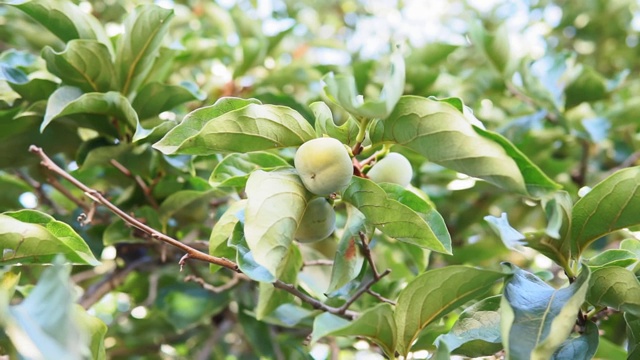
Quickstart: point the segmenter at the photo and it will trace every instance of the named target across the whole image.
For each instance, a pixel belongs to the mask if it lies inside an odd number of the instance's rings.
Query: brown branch
[[[61,214],[66,214],[66,211],[62,208],[49,197],[44,190],[42,184],[31,177],[22,171],[15,171],[15,175],[19,178],[25,182],[34,189],[36,195],[40,202],[46,205],[51,207],[56,213]]]
[[[37,154],[41,159],[41,165],[60,176],[71,183],[86,193],[84,194],[94,201],[106,207],[115,214],[129,224],[148,234],[152,237],[166,243],[185,251],[189,258],[195,259],[215,264],[237,272],[239,271],[238,265],[227,259],[212,256],[186,245],[177,240],[154,229],[128,214],[109,201],[98,191],[87,186],[62,169],[56,164],[44,153],[42,149],[34,145],[29,148],[30,152]]]
[[[575,173],[571,174],[572,181],[579,187],[585,186],[586,182],[588,168],[590,145],[587,140],[581,139],[580,141],[582,149],[581,159],[580,162],[579,167]]]
[[[318,259],[316,260],[312,260],[304,262],[302,267],[321,266],[332,266],[334,262],[332,261],[334,260],[322,259]]]
[[[234,273],[234,276],[226,283],[220,286],[214,286],[208,283],[202,278],[195,275],[189,275],[184,278],[184,282],[194,282],[201,286],[205,290],[215,293],[219,293],[223,292],[232,288],[240,282],[240,280],[250,280],[246,275],[239,273]]]
[[[343,316],[347,318],[352,319],[356,318],[358,314],[354,312],[347,309],[348,307],[335,308],[327,305],[305,294],[299,290],[294,286],[281,281],[282,280],[277,280],[273,283],[274,287],[275,287],[286,291],[290,293],[299,298],[305,302],[311,305],[313,308],[317,309],[334,314]]]
[[[151,190],[139,175],[135,175],[128,169],[123,165],[115,159],[111,159],[110,162],[112,165],[126,176],[132,178],[142,190],[145,197],[154,209],[158,209],[159,207],[158,203],[152,195]]]
[[[47,180],[49,184],[74,203],[79,207],[83,209],[84,212],[90,212],[90,206],[86,202],[79,198],[74,195],[56,179],[51,176],[47,176]],[[50,162],[57,167],[58,166],[49,159],[49,163]],[[47,169],[52,170],[48,166]],[[61,171],[65,171],[63,170],[58,167]]]
[[[352,295],[350,299],[338,309],[338,314],[343,313],[359,298],[365,293],[369,291],[371,287],[376,283],[382,278],[392,272],[390,269],[386,269],[383,273],[379,274],[377,278],[375,277],[369,281],[363,286],[353,295]]]
[[[374,279],[377,281],[378,280],[382,277],[378,272],[372,257],[371,251],[368,245],[368,240],[366,235],[364,232],[360,231],[359,233],[359,237],[361,241],[364,254],[365,257],[370,265],[373,272]]]
[[[384,297],[378,293],[370,289],[369,289],[365,292],[367,293],[381,301],[384,302],[388,303],[395,306],[396,304],[396,302],[387,298]]]

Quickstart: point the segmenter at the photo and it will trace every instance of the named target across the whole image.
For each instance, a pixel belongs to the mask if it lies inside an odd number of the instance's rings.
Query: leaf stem
[[[362,151],[363,147],[362,146],[363,141],[365,140],[367,128],[369,124],[371,119],[365,117],[361,117],[359,120],[359,129],[358,133],[356,137],[356,143],[352,149],[352,152],[354,156],[359,155]]]

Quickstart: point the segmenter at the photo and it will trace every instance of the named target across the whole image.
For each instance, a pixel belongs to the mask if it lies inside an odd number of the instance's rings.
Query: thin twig
[[[332,261],[334,260],[322,259],[318,259],[316,260],[312,260],[304,262],[302,267],[321,266],[332,266],[334,262]]]
[[[396,304],[396,302],[387,298],[384,297],[378,293],[370,289],[369,289],[365,292],[367,293],[381,301],[384,302],[388,303],[395,306]]]
[[[113,166],[121,172],[128,177],[132,178],[136,182],[143,192],[144,196],[154,209],[158,209],[159,205],[153,196],[150,189],[144,181],[139,175],[135,175],[128,169],[123,165],[115,159],[111,159],[110,162]]]
[[[51,199],[45,191],[41,183],[37,181],[22,171],[16,171],[15,174],[16,176],[25,182],[34,189],[36,195],[40,202],[46,205],[51,207],[57,214],[66,214],[66,211]]]
[[[84,213],[90,211],[90,205],[85,202],[74,195],[56,179],[51,176],[47,176],[47,180],[49,184],[74,203],[79,207],[83,209]],[[49,159],[49,162],[57,167],[58,166]],[[61,171],[65,171],[64,170],[63,170],[58,167]],[[50,171],[52,169],[47,167]]]
[[[365,257],[370,265],[373,272],[374,279],[377,281],[381,276],[378,272],[374,261],[373,260],[370,248],[369,249],[368,240],[366,235],[364,232],[360,231],[359,233],[359,237],[361,241],[364,254]]]
[[[352,319],[358,316],[358,314],[354,312],[346,309],[349,307],[336,308],[327,305],[303,293],[294,286],[281,281],[282,280],[277,280],[273,283],[274,287],[275,287],[286,291],[290,293],[299,298],[305,302],[311,305],[313,308],[321,310],[346,317]]]
[[[234,276],[226,283],[220,286],[214,286],[208,283],[202,278],[195,275],[189,275],[184,278],[184,282],[194,282],[200,285],[204,289],[211,292],[215,293],[219,293],[223,292],[232,288],[240,282],[240,280],[249,280],[249,278],[243,274],[239,273],[234,273]]]
[[[539,108],[540,106],[536,101],[527,95],[522,92],[514,85],[509,81],[505,81],[505,85],[507,89],[513,96],[534,108]],[[558,123],[558,117],[556,114],[546,111],[544,117],[552,123]]]
[[[589,141],[582,139],[580,141],[582,149],[581,159],[578,170],[571,175],[573,182],[579,187],[585,186],[586,182],[588,167],[590,147]]]
[[[361,296],[365,293],[376,283],[382,278],[392,272],[390,269],[387,269],[376,278],[374,277],[363,286],[353,295],[352,295],[350,299],[338,309],[338,313],[343,313]]]
[[[186,252],[189,258],[195,259],[215,264],[237,272],[239,271],[238,265],[227,259],[212,256],[186,245],[177,240],[154,229],[128,214],[109,201],[98,191],[87,186],[63,170],[56,164],[44,153],[42,149],[34,145],[29,148],[30,152],[37,154],[41,159],[42,166],[56,173],[86,193],[84,194],[94,201],[105,206],[111,211],[129,224],[150,235],[150,236],[163,242],[174,246]]]
[[[100,299],[123,283],[128,275],[133,271],[146,264],[150,263],[152,259],[148,257],[144,257],[130,263],[123,269],[116,269],[102,280],[89,288],[81,297],[78,302],[84,309],[88,309],[100,300]]]

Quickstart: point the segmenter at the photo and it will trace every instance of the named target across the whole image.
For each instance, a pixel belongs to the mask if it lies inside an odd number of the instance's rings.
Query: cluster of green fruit
[[[318,241],[326,238],[331,235],[335,228],[336,215],[332,205],[325,197],[333,193],[342,191],[348,186],[354,171],[354,165],[347,149],[341,142],[333,138],[318,138],[302,144],[295,154],[294,165],[306,189],[318,196],[309,202],[294,237],[300,242],[306,243]],[[413,174],[410,162],[402,155],[398,153],[390,153],[373,165],[366,175],[373,181],[377,183],[385,182],[398,184],[404,187],[408,186]]]

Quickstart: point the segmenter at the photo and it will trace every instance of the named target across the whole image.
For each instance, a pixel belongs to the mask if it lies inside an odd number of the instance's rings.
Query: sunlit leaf
[[[587,295],[587,299],[593,306],[607,306],[620,311],[624,311],[632,314],[636,316],[640,316],[640,282],[632,271],[620,267],[606,267],[595,270],[592,274]]]
[[[6,212],[0,215],[0,241],[3,245],[3,251],[0,263],[5,265],[18,263],[27,264],[50,264],[58,254],[63,254],[71,263],[85,265],[99,265],[100,263],[94,256],[85,242],[68,224],[58,221],[46,214],[33,210],[22,210],[13,212]]]
[[[244,230],[247,243],[256,261],[275,275],[278,266],[287,253],[301,219],[310,196],[296,173],[292,170],[283,169],[270,172],[259,170],[252,173],[247,181],[246,192],[248,201],[245,213],[245,226]]]
[[[595,240],[615,230],[635,225],[640,224],[640,167],[633,167],[618,171],[593,187],[589,193],[576,202],[573,208],[571,234],[575,246],[579,254]]]
[[[592,268],[592,271],[597,268],[604,267],[610,267],[614,266],[619,267],[625,267],[630,266],[634,264],[639,261],[636,254],[628,250],[620,249],[608,249],[589,259],[585,260],[585,264]]]
[[[293,295],[287,292],[277,289],[271,283],[261,282],[259,285],[258,302],[255,309],[256,315],[256,319],[260,320],[269,315],[282,304],[293,301]],[[288,284],[296,286],[298,272],[304,263],[299,249],[295,246],[290,246],[288,252],[276,270],[276,275],[279,279]]]
[[[317,136],[320,137],[327,135],[339,140],[343,143],[349,145],[355,144],[355,140],[359,130],[357,122],[351,117],[348,118],[346,122],[339,126],[335,124],[331,110],[324,102],[315,102],[309,105],[315,117],[315,131]]]
[[[231,236],[235,227],[241,216],[240,212],[243,212],[246,205],[246,200],[242,200],[232,203],[222,216],[218,219],[211,232],[209,240],[209,254],[215,256],[235,259],[235,253],[234,249],[227,245],[227,241]],[[221,268],[220,265],[210,264],[210,271],[215,272]]]
[[[480,296],[488,291],[494,284],[498,280],[505,276],[503,273],[463,266],[449,266],[439,269],[430,270],[415,278],[400,293],[395,311],[396,326],[398,330],[398,351],[405,356],[409,351],[413,342],[418,336],[422,329],[468,301]]]
[[[600,338],[597,325],[591,321],[587,321],[584,333],[580,334],[574,334],[561,345],[551,358],[553,360],[589,360],[593,358],[598,348]]]
[[[201,108],[192,112],[186,116],[182,123],[170,131],[164,138],[153,146],[167,155],[176,153],[205,155],[221,152],[248,152],[286,147],[297,146],[316,137],[313,128],[300,114],[287,107],[257,104],[255,100],[245,100],[229,98],[219,100],[212,106]]]
[[[59,77],[65,84],[78,87],[86,92],[106,92],[114,89],[113,82],[115,78],[115,71],[108,48],[103,44],[94,40],[71,40],[63,51],[57,52],[49,46],[43,49],[42,56],[47,63],[47,69],[53,74]]]
[[[359,232],[365,230],[365,217],[361,212],[352,207],[348,207],[348,216],[344,231],[340,238],[332,269],[330,284],[327,293],[333,292],[339,289],[357,277],[361,270],[364,262],[364,257],[360,245]]]
[[[136,8],[129,14],[124,23],[124,34],[119,38],[115,61],[115,66],[121,92],[127,95],[136,91],[138,87],[145,78],[153,65],[154,60],[158,53],[162,41],[169,28],[170,20],[173,16],[173,10],[165,9],[155,5],[144,5]]]
[[[349,185],[343,192],[342,199],[355,207],[364,214],[367,222],[373,225],[386,235],[398,240],[443,253],[450,253],[451,249],[450,239],[446,230],[441,227],[441,223],[434,214],[428,204],[417,196],[408,192],[403,194],[404,198],[394,199],[393,193],[389,195],[379,186],[370,180],[357,177],[353,177]],[[406,204],[398,200],[406,201]]]
[[[259,151],[250,153],[232,153],[225,157],[214,169],[208,181],[212,187],[244,187],[251,172],[260,169],[264,169],[290,166],[290,164],[278,155],[266,152]]]

